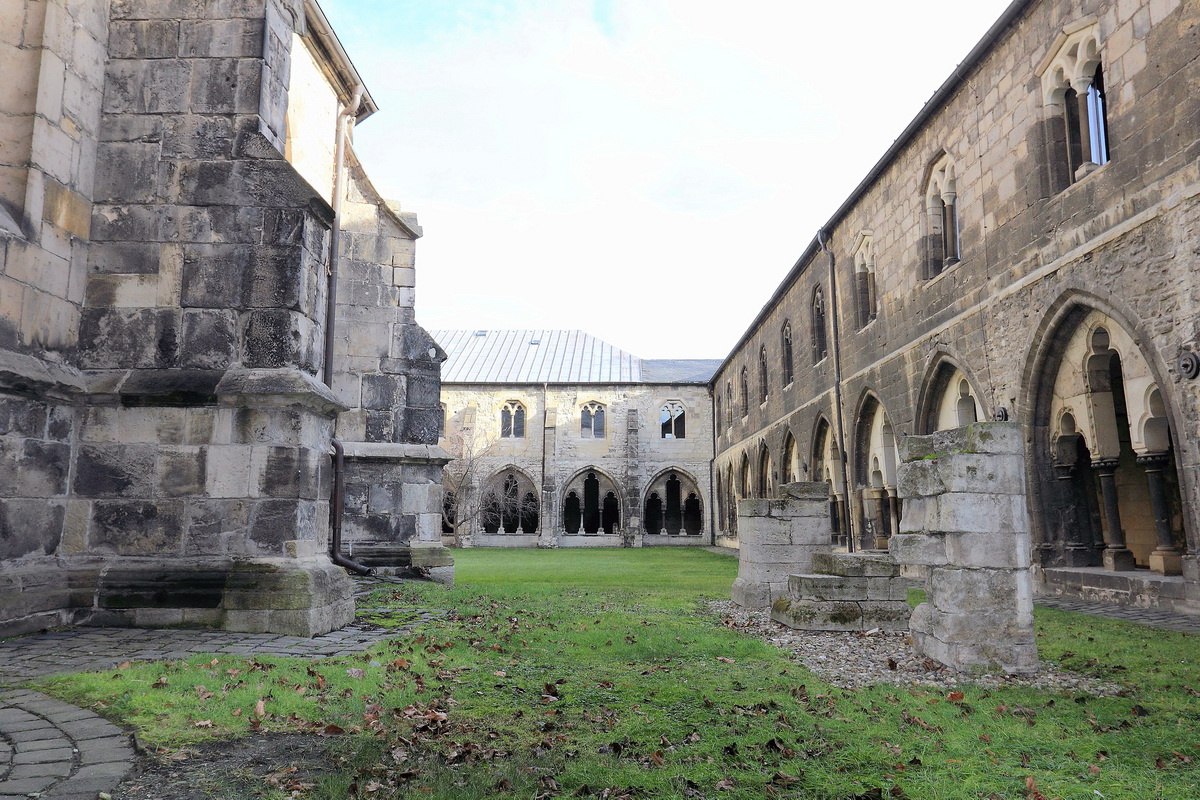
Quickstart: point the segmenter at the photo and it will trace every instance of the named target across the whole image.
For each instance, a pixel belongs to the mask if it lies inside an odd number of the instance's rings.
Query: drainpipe
[[[841,470],[841,487],[846,509],[846,525],[851,528],[850,501],[844,419],[842,375],[840,359],[840,332],[838,320],[838,305],[835,260],[834,254],[828,245],[828,236],[823,228],[817,231],[817,240],[820,247],[828,256],[828,267],[830,290],[830,317],[832,336],[832,355],[834,370],[834,401]],[[846,530],[848,550],[852,552],[856,549],[854,530]]]
[[[337,282],[340,242],[342,197],[344,193],[344,168],[346,141],[349,134],[349,128],[361,103],[366,88],[359,83],[349,106],[343,108],[338,115],[336,129],[334,182],[332,204],[334,216],[332,228],[327,269],[328,282],[325,348],[323,370],[323,382],[332,389],[333,361],[334,354]]]
[[[342,522],[343,518],[345,497],[343,477],[344,473],[344,447],[338,438],[331,438],[331,444],[333,451],[333,464],[334,468],[330,515],[331,534],[330,543],[330,557],[333,563],[362,575],[372,576],[376,573],[374,569],[352,560],[341,553]]]
[[[356,88],[351,103],[339,112],[336,126],[335,165],[332,205],[334,214],[327,269],[328,281],[323,382],[332,389],[333,364],[336,316],[336,295],[340,242],[342,198],[344,194],[344,168],[346,141],[352,121],[361,103],[366,88],[360,83]],[[344,482],[344,447],[336,437],[331,439],[334,469],[330,515],[331,534],[330,541],[330,559],[336,564],[362,575],[375,575],[375,570],[350,559],[341,552],[343,519],[345,499]]]

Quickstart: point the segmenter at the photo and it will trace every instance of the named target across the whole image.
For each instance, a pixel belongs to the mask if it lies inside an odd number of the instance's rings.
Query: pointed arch
[[[576,472],[564,485],[562,491],[563,527],[569,533],[597,534],[602,531],[611,534],[619,531],[624,498],[620,485],[610,474],[593,465]]]
[[[978,381],[970,371],[962,366],[962,362],[946,349],[940,347],[929,359],[921,385],[914,427],[915,435],[923,435],[989,418],[984,401],[985,394],[980,391]]]
[[[800,480],[801,468],[797,444],[793,433],[789,430],[785,433],[779,470],[780,479],[780,485],[794,482]]]
[[[647,533],[663,532],[669,535],[697,535],[703,531],[703,507],[699,485],[695,475],[675,466],[659,471],[647,485],[643,496],[644,526]]]

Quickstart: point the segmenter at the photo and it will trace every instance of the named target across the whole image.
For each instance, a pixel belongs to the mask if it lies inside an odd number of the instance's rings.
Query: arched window
[[[734,401],[732,384],[727,382],[725,391],[726,393],[726,403],[728,418],[724,421],[728,427],[732,427],[734,420],[734,412],[735,408]]]
[[[1043,123],[1053,191],[1060,191],[1107,162],[1109,158],[1105,85],[1100,57],[1098,24],[1094,22],[1061,38],[1058,48],[1047,55],[1038,67],[1037,74],[1041,78],[1044,110]]]
[[[825,302],[822,289],[819,285],[814,291],[811,306],[812,350],[812,360],[814,365],[827,357],[826,316]]]
[[[523,404],[515,400],[510,400],[501,407],[501,438],[525,438],[525,433],[526,410]]]
[[[748,378],[747,369],[743,368],[740,375],[741,387],[741,415],[743,418],[748,417],[749,409],[749,401]]]
[[[785,437],[783,452],[783,456],[780,466],[780,484],[786,484],[791,483],[798,480],[797,459],[797,451],[795,439],[789,430]]]
[[[685,408],[679,401],[668,401],[660,407],[660,418],[661,438],[668,439],[681,439],[686,437],[685,420]]]
[[[438,431],[437,432],[439,437],[444,437],[446,429],[446,407],[443,402],[440,406],[440,411]]]
[[[960,260],[959,216],[957,202],[957,189],[955,165],[948,155],[943,153],[933,165],[925,189],[927,214],[926,221],[927,261],[926,278],[934,277]]]
[[[859,241],[854,253],[855,277],[858,323],[861,328],[876,319],[878,308],[875,258],[871,232],[865,230],[860,236]]]
[[[757,489],[757,497],[764,498],[771,496],[771,458],[768,448],[764,445],[761,450],[758,464]]]
[[[794,378],[794,367],[793,352],[792,329],[789,321],[784,323],[781,333],[781,363],[784,386],[791,384]]]
[[[591,402],[584,405],[581,411],[581,438],[605,438],[605,408],[601,403]]]
[[[765,345],[760,348],[759,359],[759,391],[760,403],[765,403],[769,393],[769,381],[767,355]]]
[[[715,402],[714,429],[723,422],[723,408],[721,396],[719,392],[715,392]]]

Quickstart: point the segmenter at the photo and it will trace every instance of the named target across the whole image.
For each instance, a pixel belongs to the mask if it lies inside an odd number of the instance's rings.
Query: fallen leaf
[[[964,694],[959,691],[952,691],[947,696],[947,701],[956,703],[961,702],[964,698]]]
[[[1092,775],[1097,775],[1101,774],[1101,768],[1097,765],[1093,764],[1088,766],[1088,772]]]
[[[203,728],[211,728],[214,726],[210,718],[205,720],[200,720],[193,723],[194,727]]]
[[[735,664],[736,662],[735,660],[725,657],[716,657],[717,661],[728,664]]]
[[[327,724],[322,731],[322,735],[329,736],[336,736],[345,733],[344,729],[334,724]]]
[[[254,710],[254,715],[261,718],[265,716],[265,699],[259,699],[255,705]]]
[[[345,671],[348,677],[359,679],[365,677],[365,671],[360,668],[349,668]]]

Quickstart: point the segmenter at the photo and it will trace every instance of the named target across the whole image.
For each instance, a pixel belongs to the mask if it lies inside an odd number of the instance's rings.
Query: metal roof
[[[442,383],[707,383],[720,360],[645,361],[582,331],[574,330],[430,330],[430,334],[448,356],[442,367]]]

